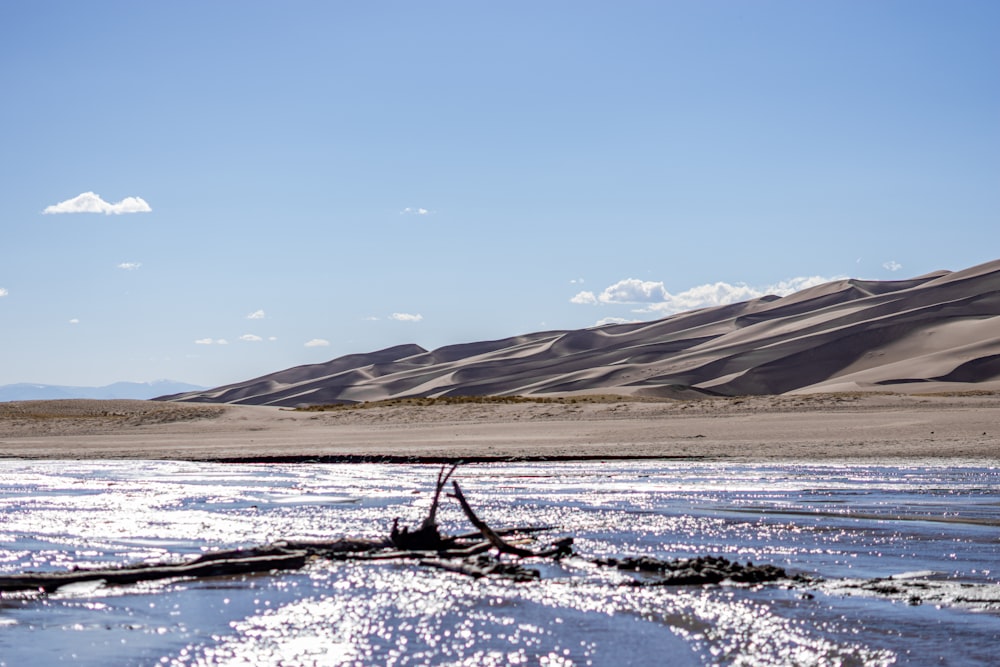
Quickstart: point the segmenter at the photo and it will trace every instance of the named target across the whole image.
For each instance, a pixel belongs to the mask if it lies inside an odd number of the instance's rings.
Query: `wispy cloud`
[[[403,209],[400,213],[402,215],[418,215],[422,216],[430,214],[429,210],[425,208],[418,207],[414,208],[408,207]]]
[[[118,263],[117,268],[124,270],[131,271],[139,269],[141,267],[141,263],[137,262],[123,262],[119,264]]]
[[[881,266],[886,269],[892,272],[895,272],[903,268],[901,264],[897,263],[895,260],[891,260],[886,262]]]
[[[71,318],[68,322],[72,325],[76,325],[80,323],[80,320],[77,318]]]
[[[603,326],[613,324],[620,324],[633,323],[639,320],[614,317],[607,317],[601,319],[596,322],[596,326]]]
[[[262,337],[252,334],[244,334],[239,337],[240,341],[251,342],[259,342],[264,341]]]
[[[325,347],[330,345],[329,341],[323,339],[315,338],[305,343],[305,347]]]
[[[194,340],[195,344],[204,345],[227,345],[228,343],[227,339],[223,339],[201,338],[203,339]]]
[[[398,321],[413,322],[417,322],[421,321],[424,317],[420,314],[394,313],[389,318]]]
[[[9,293],[7,289],[5,288],[0,288],[0,297],[4,297],[8,295]]]
[[[151,208],[147,202],[139,197],[127,197],[116,203],[109,203],[93,192],[85,192],[77,196],[47,207],[43,210],[43,214],[84,213],[122,214],[151,212]]]
[[[265,311],[261,309],[262,310],[257,310],[247,315],[246,319],[256,320],[265,319]]]
[[[718,282],[697,286],[676,294],[670,293],[661,282],[625,279],[608,287],[599,294],[588,291],[580,292],[570,299],[572,303],[588,305],[642,304],[641,308],[634,312],[667,315],[707,307],[730,304],[770,295],[785,296],[804,289],[827,282],[829,278],[812,276],[794,278],[764,287],[753,287],[743,283],[737,284]]]

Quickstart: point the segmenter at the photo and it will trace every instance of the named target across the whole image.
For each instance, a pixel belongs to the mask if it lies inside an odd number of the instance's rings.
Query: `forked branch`
[[[522,557],[553,557],[558,558],[569,553],[573,538],[565,538],[554,543],[550,549],[538,552],[516,546],[505,541],[491,527],[478,517],[466,499],[457,481],[452,480],[452,484],[454,492],[451,496],[457,499],[463,511],[468,519],[480,532],[499,552]]]

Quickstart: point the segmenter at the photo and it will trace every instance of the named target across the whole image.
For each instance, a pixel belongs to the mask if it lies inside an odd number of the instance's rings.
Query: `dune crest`
[[[285,406],[367,401],[412,396],[499,395],[534,395],[601,393],[663,397],[722,396],[845,391],[926,392],[1000,388],[1000,264],[999,260],[955,272],[941,271],[902,281],[841,280],[813,287],[782,298],[770,296],[739,303],[687,312],[650,322],[610,325],[580,330],[540,332],[498,340],[453,345],[430,351],[416,345],[402,345],[366,354],[349,355],[320,364],[301,366],[215,389],[168,396],[158,400]]]

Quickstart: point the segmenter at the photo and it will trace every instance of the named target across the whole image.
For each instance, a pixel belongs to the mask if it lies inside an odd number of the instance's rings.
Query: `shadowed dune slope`
[[[839,391],[932,391],[1000,388],[1000,264],[999,260],[956,272],[941,271],[902,281],[838,280],[781,298],[773,296],[674,315],[657,321],[614,325],[580,330],[539,332],[500,340],[454,345],[429,352],[417,345],[403,345],[371,353],[349,355],[321,364],[302,366],[212,390],[162,397],[168,400],[286,406],[365,401],[414,396],[535,395],[578,393],[609,393],[669,397]]]

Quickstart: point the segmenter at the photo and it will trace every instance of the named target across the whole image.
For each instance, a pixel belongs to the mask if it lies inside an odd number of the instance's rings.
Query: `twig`
[[[441,492],[449,479],[458,467],[457,463],[451,466],[446,473],[446,466],[443,465],[439,471],[431,506],[421,526],[421,529],[437,528],[436,519],[436,514],[439,504]]]

